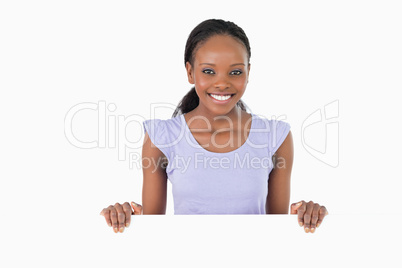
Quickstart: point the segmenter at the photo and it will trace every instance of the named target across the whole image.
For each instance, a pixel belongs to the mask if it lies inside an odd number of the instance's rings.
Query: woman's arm
[[[290,130],[287,136],[284,141],[273,156],[273,168],[269,175],[268,188],[268,192],[266,206],[266,214],[288,214],[289,209],[290,197],[290,188],[291,174],[293,162],[293,143],[292,134]]]
[[[290,184],[293,161],[293,140],[290,130],[288,135],[275,154],[273,158],[274,163],[274,167],[269,176],[267,201],[266,204],[266,214],[288,214],[288,210],[290,201]],[[300,201],[300,202],[292,204],[291,209],[291,214],[297,214],[299,225],[304,227],[305,232],[309,232],[314,233],[316,228],[321,224],[324,218],[329,213],[325,207],[311,201],[310,202]]]
[[[166,167],[167,160],[164,154],[154,145],[149,137],[148,132],[145,135],[142,151],[143,182],[142,197],[142,214],[166,214],[167,192],[167,176],[165,167]]]

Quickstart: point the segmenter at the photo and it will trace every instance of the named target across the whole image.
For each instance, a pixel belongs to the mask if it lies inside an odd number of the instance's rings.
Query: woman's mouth
[[[230,94],[220,95],[212,94],[208,93],[208,94],[215,103],[224,104],[228,103],[235,94]]]

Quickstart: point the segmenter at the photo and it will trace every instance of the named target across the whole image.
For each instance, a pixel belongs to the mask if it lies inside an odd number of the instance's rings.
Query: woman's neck
[[[200,128],[210,129],[212,132],[216,130],[225,129],[236,129],[236,123],[241,122],[245,112],[236,106],[227,114],[217,114],[210,111],[210,110],[203,109],[199,106],[192,110],[191,112],[187,113],[192,120],[191,120],[195,127]]]

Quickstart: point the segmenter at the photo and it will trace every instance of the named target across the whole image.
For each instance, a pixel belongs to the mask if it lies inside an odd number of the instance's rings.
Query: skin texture
[[[186,62],[186,70],[189,83],[194,84],[200,100],[198,107],[185,115],[186,121],[194,137],[201,146],[207,150],[220,153],[233,151],[241,146],[247,139],[251,124],[251,115],[237,107],[236,104],[245,92],[249,77],[250,67],[246,50],[242,43],[231,36],[223,35],[216,35],[211,37],[196,50],[193,64]],[[102,210],[101,213],[105,218],[108,225],[113,227],[114,232],[123,232],[125,227],[130,224],[131,215],[152,214],[166,214],[167,190],[166,157],[151,141],[146,132],[142,150],[143,179],[142,206],[133,202],[121,204],[117,203]],[[293,160],[293,142],[292,133],[290,132],[273,157],[274,167],[269,176],[266,214],[289,214],[291,175]],[[298,215],[297,219],[300,226],[304,226],[305,232],[314,232],[328,213],[325,207],[313,202],[301,201],[290,206],[290,213]],[[215,104],[207,93],[216,93],[235,94],[227,104]]]

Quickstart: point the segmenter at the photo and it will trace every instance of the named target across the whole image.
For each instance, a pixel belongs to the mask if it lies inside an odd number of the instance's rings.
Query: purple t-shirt
[[[143,122],[144,132],[148,134],[153,144],[159,148],[169,160],[165,170],[172,185],[172,191],[174,203],[174,214],[266,214],[265,207],[268,189],[269,174],[273,167],[272,156],[283,142],[290,130],[290,125],[284,121],[267,119],[251,113],[252,117],[250,131],[246,142],[240,147],[229,152],[221,153],[211,152],[201,147],[192,134],[186,122],[183,114],[167,120],[159,119],[148,119]]]

